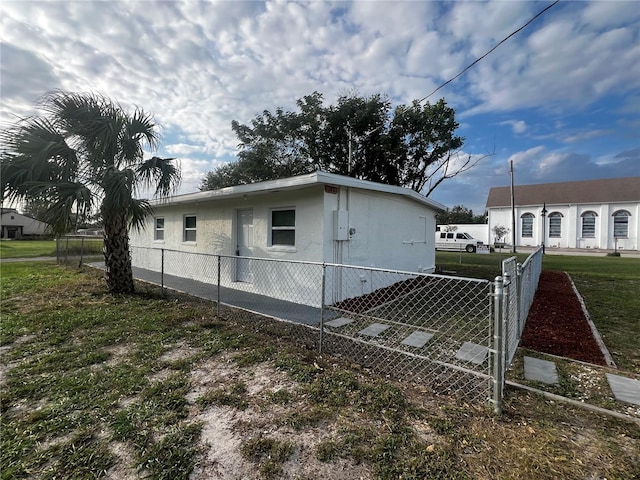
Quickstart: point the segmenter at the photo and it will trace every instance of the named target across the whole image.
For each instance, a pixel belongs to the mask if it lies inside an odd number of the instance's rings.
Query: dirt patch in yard
[[[581,305],[573,289],[568,275],[564,272],[543,270],[541,274],[540,280],[521,340],[521,346],[527,348],[541,352],[599,365],[607,366],[605,358],[592,332]]]
[[[259,363],[247,368],[238,367],[233,360],[233,355],[226,354],[206,361],[191,373],[192,390],[187,394],[187,399],[192,404],[191,415],[203,425],[200,440],[201,452],[189,480],[234,480],[240,478],[262,478],[258,471],[259,465],[242,455],[242,446],[246,442],[259,437],[293,444],[292,453],[284,463],[278,478],[321,478],[329,480],[352,480],[370,478],[369,467],[340,458],[328,463],[317,459],[317,446],[335,434],[335,426],[330,423],[320,428],[311,427],[296,429],[283,424],[282,420],[293,412],[301,410],[306,402],[298,400],[285,406],[272,403],[267,400],[270,395],[281,390],[293,392],[299,386],[284,373],[275,369],[270,362]],[[247,384],[246,392],[248,408],[240,409],[224,405],[209,406],[201,410],[197,405],[198,398],[212,388],[223,386],[232,382]]]

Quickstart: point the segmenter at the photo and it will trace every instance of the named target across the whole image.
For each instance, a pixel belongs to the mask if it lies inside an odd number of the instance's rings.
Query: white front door
[[[237,225],[236,240],[237,242],[236,255],[240,257],[248,257],[252,256],[253,245],[254,241],[253,218],[253,209],[237,210]],[[236,280],[242,282],[247,282],[251,283],[253,280],[253,274],[251,270],[251,260],[244,258],[238,258],[237,263]]]

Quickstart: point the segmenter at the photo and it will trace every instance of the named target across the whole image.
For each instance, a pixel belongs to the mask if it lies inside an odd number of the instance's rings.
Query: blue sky
[[[35,112],[31,109],[41,94],[53,89],[100,92],[120,101],[125,108],[136,105],[153,114],[162,127],[163,140],[158,154],[179,158],[184,175],[180,193],[195,191],[206,172],[235,159],[237,140],[231,129],[231,120],[247,123],[262,110],[295,109],[295,100],[316,90],[324,95],[325,103],[333,103],[339,95],[354,90],[363,95],[386,94],[397,104],[423,98],[552,2],[503,1],[441,2],[181,2],[41,2],[4,0],[0,5],[0,121],[5,123]],[[470,171],[442,183],[430,197],[450,207],[461,204],[482,214],[490,186],[509,185],[509,161],[514,163],[516,185],[640,175],[640,5],[635,1],[562,1],[467,72],[429,99],[433,102],[442,97],[456,109],[460,134],[466,139],[461,156],[477,158],[493,152]]]

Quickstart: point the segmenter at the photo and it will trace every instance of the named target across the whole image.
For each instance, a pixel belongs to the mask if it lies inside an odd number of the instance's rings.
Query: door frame
[[[239,208],[235,210],[235,226],[234,230],[235,234],[235,242],[236,246],[235,251],[236,257],[248,257],[252,256],[253,240],[254,231],[253,230],[254,208]],[[238,258],[236,262],[235,277],[236,281],[240,282],[253,283],[252,261],[245,258]],[[252,231],[249,238],[247,244],[241,247],[240,242],[245,236],[241,231],[245,223],[241,220],[241,215],[247,212],[251,212],[251,223],[249,224]]]

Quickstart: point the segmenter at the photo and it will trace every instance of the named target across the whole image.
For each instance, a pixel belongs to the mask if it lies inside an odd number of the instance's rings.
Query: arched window
[[[586,211],[581,215],[582,219],[582,229],[581,238],[595,238],[595,226],[597,214],[592,211]]]
[[[549,221],[549,238],[560,238],[561,236],[562,214],[558,212],[553,212],[548,215]]]
[[[522,237],[533,237],[533,221],[535,217],[532,213],[525,213],[521,215],[521,231]]]
[[[624,210],[620,210],[613,213],[614,221],[614,238],[628,238],[628,217],[631,216],[629,212]]]

